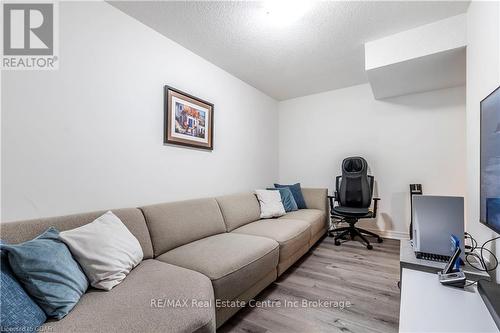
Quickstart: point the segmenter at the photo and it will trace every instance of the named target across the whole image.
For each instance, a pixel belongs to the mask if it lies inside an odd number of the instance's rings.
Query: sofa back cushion
[[[317,209],[322,211],[325,213],[325,217],[329,216],[328,190],[329,189],[323,188],[301,188],[302,192],[307,208],[312,209]]]
[[[261,212],[259,203],[255,194],[253,193],[241,193],[237,194],[218,197],[216,199],[221,209],[226,227],[227,231],[229,232],[241,226],[259,220]]]
[[[22,221],[2,223],[1,230],[2,240],[8,243],[14,244],[30,240],[41,234],[51,226],[55,227],[57,230],[62,231],[73,229],[87,224],[92,222],[97,218],[107,212],[105,211],[94,212],[65,216],[37,219]],[[127,208],[123,209],[111,210],[119,218],[132,234],[136,237],[140,244],[144,255],[144,259],[152,258],[153,254],[153,250],[151,241],[144,217],[141,211],[136,208]]]
[[[160,255],[170,250],[188,243],[213,235],[226,232],[222,215],[216,200],[212,198],[205,199],[199,199],[152,205],[139,208],[143,211],[149,229],[153,245],[155,257]]]

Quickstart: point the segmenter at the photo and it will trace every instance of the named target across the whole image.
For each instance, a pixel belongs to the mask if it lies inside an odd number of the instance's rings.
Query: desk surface
[[[470,286],[465,289],[443,286],[439,282],[436,274],[403,268],[402,273],[402,282],[400,316],[399,332],[499,332],[496,325],[477,290],[476,286]]]

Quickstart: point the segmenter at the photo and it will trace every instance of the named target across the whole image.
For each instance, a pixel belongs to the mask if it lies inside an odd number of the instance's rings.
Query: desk
[[[475,285],[462,289],[440,285],[436,274],[411,269],[403,268],[402,273],[399,332],[499,332]]]

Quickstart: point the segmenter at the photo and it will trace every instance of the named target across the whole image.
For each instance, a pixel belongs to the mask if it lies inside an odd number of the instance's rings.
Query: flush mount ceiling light
[[[313,1],[299,0],[268,0],[263,2],[263,7],[265,16],[267,21],[276,26],[282,27],[290,24],[297,21],[306,14],[306,13],[311,7]]]

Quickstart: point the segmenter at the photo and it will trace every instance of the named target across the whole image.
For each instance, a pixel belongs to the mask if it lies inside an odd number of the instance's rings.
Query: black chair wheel
[[[372,250],[373,248],[374,247],[370,244],[369,243],[366,247],[368,248],[366,249]]]
[[[336,246],[340,246],[341,244],[341,242],[337,240],[336,239],[334,243]]]
[[[378,243],[382,243],[383,241],[383,239],[379,237],[377,240]]]

